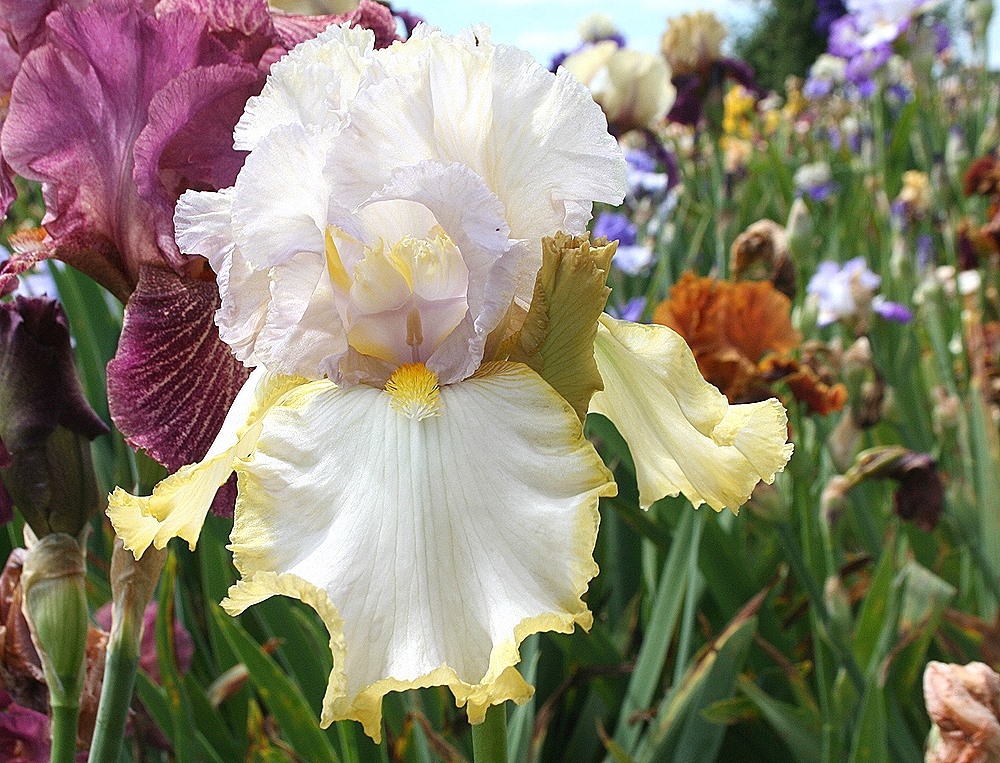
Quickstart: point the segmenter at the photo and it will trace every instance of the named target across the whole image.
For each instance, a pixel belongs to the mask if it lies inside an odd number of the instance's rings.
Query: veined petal
[[[218,488],[224,484],[233,470],[235,459],[246,457],[253,448],[260,430],[259,422],[264,413],[288,391],[304,382],[301,378],[273,375],[260,368],[253,372],[235,399],[215,441],[201,462],[184,466],[157,485],[150,497],[135,497],[118,487],[111,495],[107,512],[117,534],[138,560],[151,544],[161,550],[172,537],[182,537],[194,549],[207,513]]]
[[[277,593],[298,598],[315,607],[328,627],[334,662],[323,707],[322,725],[346,718],[360,721],[369,735],[380,738],[381,698],[390,691],[447,684],[474,724],[482,720],[488,706],[507,700],[526,701],[532,692],[515,670],[521,640],[543,629],[569,633],[577,622],[587,628],[593,619],[581,597],[597,570],[591,556],[598,526],[598,498],[617,492],[611,476],[585,437],[574,411],[539,376],[522,364],[489,364],[480,375],[440,390],[440,413],[417,421],[390,406],[390,394],[366,385],[340,388],[324,380],[299,387],[266,414],[253,456],[237,465],[240,495],[231,545],[241,578],[223,605],[233,615]]]
[[[777,399],[746,405],[729,405],[723,395],[700,375],[693,354],[680,336],[666,326],[643,326],[605,316],[601,316],[594,354],[605,387],[592,398],[589,411],[603,414],[613,422],[629,444],[636,468],[641,505],[645,508],[666,495],[682,493],[696,506],[706,502],[717,511],[727,507],[735,511],[747,500],[758,481],[770,483],[791,457],[793,445],[787,443],[787,415]]]

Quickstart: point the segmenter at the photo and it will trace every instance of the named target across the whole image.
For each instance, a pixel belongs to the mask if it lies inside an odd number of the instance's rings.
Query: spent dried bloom
[[[854,464],[846,474],[856,484],[865,479],[892,479],[898,483],[894,496],[894,512],[902,519],[910,522],[928,533],[936,527],[944,506],[944,483],[935,459],[930,454],[911,451],[901,446],[873,447],[859,454]]]
[[[961,665],[930,661],[925,669],[923,680],[924,698],[933,727],[926,756],[927,763],[997,763],[1000,759],[1000,676],[986,664],[978,662]]]
[[[734,278],[738,280],[768,280],[781,292],[794,300],[796,285],[796,272],[794,263],[790,256],[788,235],[784,227],[774,221],[765,219],[752,224],[734,240],[731,249],[731,259]]]
[[[966,196],[978,195],[987,196],[993,196],[1000,192],[1000,165],[993,154],[986,154],[975,159],[966,171],[963,180],[963,191]]]

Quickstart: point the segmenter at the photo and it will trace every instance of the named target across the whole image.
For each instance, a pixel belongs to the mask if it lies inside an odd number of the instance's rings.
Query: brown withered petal
[[[996,193],[1000,187],[1000,165],[991,153],[977,158],[972,162],[965,174],[963,181],[963,191],[966,196],[979,195],[991,195]]]
[[[766,219],[755,222],[736,238],[731,248],[733,276],[737,280],[769,280],[781,292],[791,299],[795,297],[795,267],[789,256],[788,238],[784,227],[771,220]]]
[[[842,384],[826,384],[811,367],[787,356],[771,355],[763,360],[760,365],[761,376],[769,381],[783,381],[797,401],[806,407],[807,412],[825,415],[842,410],[848,399],[847,388]]]
[[[925,669],[923,681],[924,695],[928,713],[934,725],[926,757],[928,763],[986,763],[1000,759],[1000,676],[984,663],[974,662],[964,666],[931,661]]]
[[[19,705],[44,711],[47,700],[47,693],[40,661],[32,643],[27,623],[22,614],[20,580],[21,572],[27,553],[26,549],[13,549],[0,576],[0,689],[8,692]]]
[[[670,298],[659,305],[654,313],[653,321],[667,326],[678,332],[691,347],[703,376],[722,391],[731,402],[749,402],[771,396],[757,369],[757,363],[765,354],[786,352],[797,348],[802,339],[792,326],[790,318],[791,301],[768,281],[734,283],[685,273],[671,289]]]
[[[944,499],[944,485],[934,459],[929,454],[913,453],[902,460],[898,477],[899,485],[894,496],[894,506],[896,514],[902,519],[913,522],[918,528],[928,532],[932,531],[936,526],[942,510]]]

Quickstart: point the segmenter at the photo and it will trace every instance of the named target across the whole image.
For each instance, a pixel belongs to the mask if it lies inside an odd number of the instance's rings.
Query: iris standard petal
[[[793,446],[787,442],[787,414],[776,398],[748,405],[729,405],[724,396],[700,375],[693,354],[679,334],[664,326],[635,324],[601,316],[594,352],[605,388],[593,396],[589,411],[604,415],[614,423],[628,443],[635,463],[641,504],[645,509],[661,497],[682,493],[696,506],[707,502],[714,510],[729,508],[736,512],[760,480],[770,483],[791,457]]]
[[[532,691],[514,670],[521,640],[544,629],[569,633],[577,622],[587,628],[593,619],[581,597],[598,568],[591,558],[598,526],[598,498],[616,493],[612,477],[583,433],[574,410],[537,375],[521,363],[489,364],[473,378],[440,389],[440,415],[413,419],[393,407],[391,394],[365,385],[341,388],[322,380],[298,388],[265,415],[253,455],[237,465],[240,492],[231,546],[241,578],[223,605],[232,615],[277,593],[301,599],[317,609],[330,631],[334,665],[324,702],[322,725],[341,719],[360,720],[369,736],[380,737],[381,699],[388,691],[447,684],[474,724],[483,719],[487,706],[507,700],[527,701]]]
[[[253,372],[238,394],[215,441],[201,462],[184,466],[157,485],[150,497],[136,497],[117,487],[110,497],[107,512],[116,533],[138,560],[151,544],[161,550],[172,537],[181,537],[194,549],[207,513],[218,489],[226,482],[234,468],[234,460],[247,456],[253,448],[260,430],[259,422],[264,412],[287,392],[305,381],[301,378],[272,375],[260,368]]]

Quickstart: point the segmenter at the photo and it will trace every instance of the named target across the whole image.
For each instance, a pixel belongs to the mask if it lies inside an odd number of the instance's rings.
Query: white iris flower
[[[217,274],[223,304],[216,317],[222,337],[254,372],[235,402],[215,444],[201,463],[182,468],[142,499],[116,489],[108,511],[116,530],[136,556],[177,536],[194,545],[216,489],[235,469],[240,484],[231,546],[240,578],[223,605],[232,614],[279,593],[313,605],[328,627],[334,660],[321,720],[357,719],[377,739],[386,692],[446,684],[476,724],[491,704],[528,700],[532,691],[516,671],[519,643],[532,632],[590,627],[592,617],[582,598],[593,575],[599,498],[617,492],[612,476],[582,432],[588,408],[612,418],[632,447],[643,505],[682,491],[693,503],[737,509],[760,479],[770,481],[789,459],[784,411],[777,401],[735,407],[703,380],[685,343],[666,327],[642,327],[600,316],[608,291],[603,283],[615,245],[585,239],[593,201],[619,204],[625,192],[625,161],[589,91],[567,72],[548,73],[523,51],[493,44],[485,27],[449,37],[423,26],[405,43],[376,51],[369,31],[336,27],[299,46],[274,66],[262,94],[250,101],[235,133],[236,147],[250,152],[234,187],[218,192],[187,192],[176,208],[177,239],[183,251],[207,256]]]

